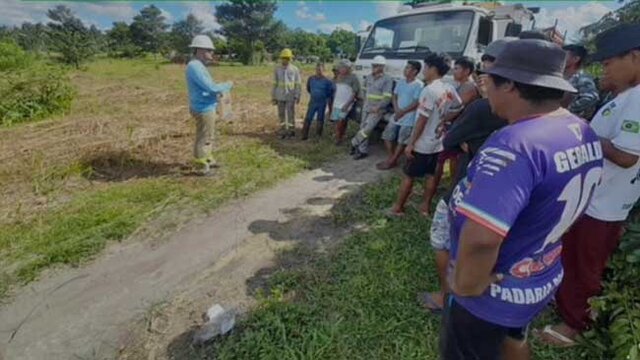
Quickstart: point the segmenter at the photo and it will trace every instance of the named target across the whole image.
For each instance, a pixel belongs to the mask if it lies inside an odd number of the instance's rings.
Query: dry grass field
[[[277,128],[276,111],[270,103],[271,68],[224,65],[211,68],[215,81],[234,81],[234,118],[232,122],[219,123],[217,158],[223,166],[214,178],[202,178],[192,175],[191,162],[194,127],[188,111],[183,65],[169,64],[152,59],[136,60],[101,59],[90,64],[86,69],[72,73],[72,81],[77,93],[70,113],[40,122],[0,129],[0,286],[0,297],[16,285],[32,281],[44,270],[56,265],[76,265],[100,252],[109,241],[120,241],[142,232],[145,238],[156,238],[186,222],[189,218],[213,209],[229,199],[240,197],[271,185],[298,172],[339,156],[343,151],[333,146],[328,138],[321,141],[277,141],[274,132]],[[307,99],[303,98],[298,110],[298,119],[304,115]],[[304,67],[303,72],[307,74],[312,70]]]

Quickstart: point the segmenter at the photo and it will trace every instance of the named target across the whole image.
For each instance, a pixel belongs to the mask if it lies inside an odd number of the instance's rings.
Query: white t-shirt
[[[353,89],[349,85],[342,83],[336,83],[336,91],[334,99],[334,107],[342,108],[354,95]]]
[[[630,168],[625,169],[605,159],[601,183],[595,190],[591,201],[586,211],[587,215],[602,221],[624,221],[627,217],[629,212],[640,196],[640,161]],[[640,156],[640,84],[622,93],[598,111],[590,124],[598,136],[611,140],[615,147],[625,152]]]
[[[430,154],[437,153],[443,150],[442,137],[437,139],[436,131],[441,120],[455,102],[461,102],[461,101],[454,87],[438,79],[427,85],[421,92],[417,113],[428,118],[427,123],[422,133],[417,140],[414,147],[415,152],[423,154]]]

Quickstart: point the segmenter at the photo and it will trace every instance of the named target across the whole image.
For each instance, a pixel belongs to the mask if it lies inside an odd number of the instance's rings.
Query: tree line
[[[188,57],[190,42],[195,35],[205,33],[212,37],[218,54],[238,60],[245,64],[258,64],[285,47],[291,48],[296,55],[307,58],[328,61],[337,56],[354,58],[356,54],[356,33],[341,29],[334,30],[331,34],[313,33],[297,28],[292,30],[274,16],[278,4],[273,0],[231,0],[216,6],[216,16],[221,28],[215,31],[205,31],[203,24],[193,13],[170,25],[159,8],[154,5],[145,6],[130,22],[114,22],[109,30],[103,31],[94,25],[88,26],[65,5],[59,5],[47,11],[48,23],[25,23],[16,27],[0,26],[0,40],[9,39],[28,51],[52,54],[59,57],[63,62],[77,67],[97,54],[107,54],[113,57],[135,57],[150,53],[170,57]]]

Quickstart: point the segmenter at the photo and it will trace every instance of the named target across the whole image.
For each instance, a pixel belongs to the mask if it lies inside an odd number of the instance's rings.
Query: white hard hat
[[[378,55],[374,57],[372,61],[372,65],[381,65],[385,66],[386,64],[386,59],[385,57],[381,55]]]
[[[210,37],[206,35],[196,35],[193,39],[191,44],[188,46],[191,48],[199,48],[203,49],[214,50],[214,46]]]
[[[352,64],[348,59],[343,59],[338,62],[337,67],[351,68]]]

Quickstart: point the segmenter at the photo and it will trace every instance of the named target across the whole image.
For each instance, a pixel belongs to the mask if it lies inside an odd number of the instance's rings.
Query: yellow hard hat
[[[289,48],[286,48],[282,50],[280,54],[280,58],[287,58],[291,59],[293,57],[293,53],[292,52]]]

